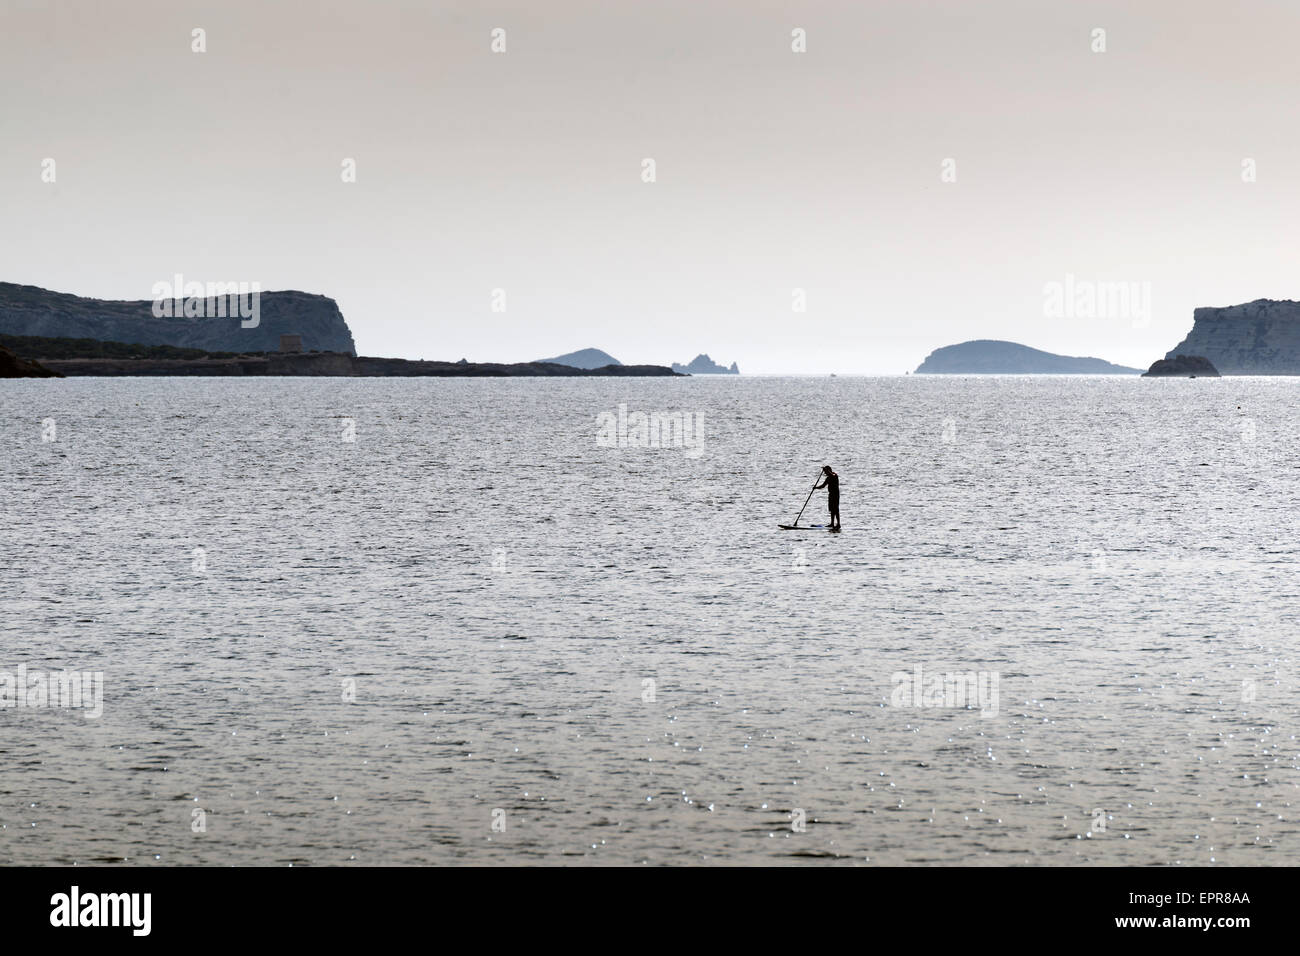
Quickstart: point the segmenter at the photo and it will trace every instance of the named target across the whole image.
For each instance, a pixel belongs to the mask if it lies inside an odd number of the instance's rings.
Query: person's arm
[[[820,484],[815,485],[813,491],[818,490],[826,486],[826,479],[822,479],[824,480]]]

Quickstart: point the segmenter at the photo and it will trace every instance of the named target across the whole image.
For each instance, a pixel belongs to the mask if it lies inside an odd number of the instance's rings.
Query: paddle
[[[812,489],[810,490],[809,494],[794,521],[792,525],[787,527],[791,529],[798,527],[798,521],[810,500],[812,495],[816,489],[818,480],[820,479],[820,471],[817,477],[815,477]]]

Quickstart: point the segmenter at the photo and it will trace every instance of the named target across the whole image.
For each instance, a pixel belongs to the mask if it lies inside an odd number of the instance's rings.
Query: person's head
[[[825,465],[822,470],[824,474],[828,475],[833,473],[831,466]]]

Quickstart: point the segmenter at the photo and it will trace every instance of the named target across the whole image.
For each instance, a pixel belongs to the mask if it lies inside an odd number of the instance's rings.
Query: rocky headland
[[[60,373],[45,367],[36,361],[22,359],[6,348],[0,345],[0,378],[34,378],[63,377]]]
[[[79,338],[150,345],[168,345],[209,351],[258,352],[278,349],[282,333],[300,335],[304,348],[355,354],[354,338],[336,303],[328,297],[296,291],[259,292],[256,327],[244,327],[253,321],[242,316],[225,301],[201,297],[190,304],[195,315],[156,316],[154,300],[101,300],[0,281],[0,333],[21,336]]]
[[[1300,375],[1300,301],[1259,299],[1248,303],[1224,307],[1202,307],[1194,309],[1194,325],[1184,340],[1167,353],[1166,360],[1173,360],[1179,355],[1205,357],[1221,375]]]

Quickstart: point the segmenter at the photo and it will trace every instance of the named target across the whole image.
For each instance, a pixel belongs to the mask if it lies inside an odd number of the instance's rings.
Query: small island
[[[1178,354],[1170,358],[1158,360],[1152,364],[1148,371],[1143,373],[1143,377],[1221,377],[1220,372],[1206,357]]]
[[[967,342],[935,349],[916,369],[916,374],[1004,374],[1111,375],[1138,375],[1142,370],[1116,365],[1098,358],[1062,356],[1008,341],[994,340],[973,340]]]
[[[673,371],[682,374],[698,375],[703,374],[726,374],[739,375],[739,370],[737,365],[734,361],[729,368],[716,363],[705,353],[701,353],[687,365],[682,365],[674,362],[671,366]]]
[[[535,360],[538,364],[559,364],[581,369],[596,369],[611,366],[619,366],[623,364],[611,355],[599,349],[593,348],[588,348],[555,357]]]

